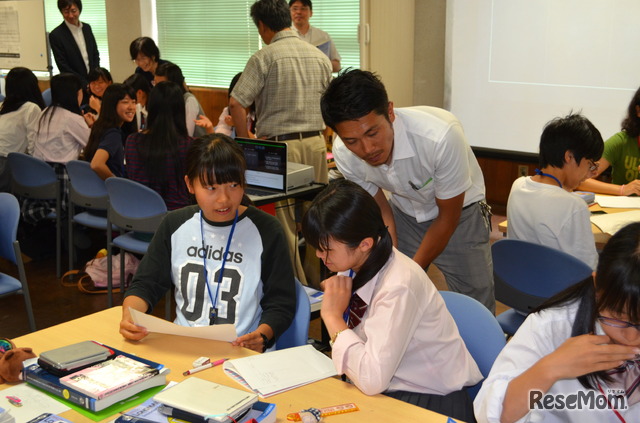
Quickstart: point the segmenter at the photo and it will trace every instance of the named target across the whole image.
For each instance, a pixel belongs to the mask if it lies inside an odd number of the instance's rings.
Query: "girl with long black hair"
[[[606,244],[600,256],[596,274],[556,295],[528,317],[498,357],[475,400],[476,416],[479,422],[531,422],[535,421],[588,423],[640,421],[640,363],[638,359],[640,352],[640,223],[633,223],[619,230]]]
[[[36,77],[31,70],[23,67],[14,67],[5,78],[6,97],[0,108],[0,192],[8,192],[10,188],[10,173],[6,158],[8,154],[14,152],[31,153],[33,149],[33,140],[37,126],[37,121],[45,105]]]
[[[158,83],[151,92],[148,99],[148,105],[147,129],[140,133],[133,133],[127,139],[125,150],[128,178],[134,180],[152,188],[162,196],[169,210],[174,210],[188,205],[193,204],[183,179],[187,151],[192,139],[188,136],[185,121],[185,105],[182,91],[176,83],[166,81]]]
[[[123,123],[130,122],[135,118],[136,98],[132,88],[116,82],[105,89],[100,116],[93,125],[89,139],[84,151],[84,158],[91,163],[91,167],[103,179],[113,176],[125,177],[124,160],[123,133],[121,129]]]
[[[373,197],[357,184],[345,179],[331,184],[317,196],[303,219],[302,228],[307,243],[315,248],[329,270],[339,273],[323,282],[324,292],[321,315],[331,337],[333,361],[339,374],[344,374],[365,394],[372,395],[381,393],[468,422],[474,421],[471,401],[464,387],[476,384],[482,377],[440,295],[421,267],[411,259],[395,249],[379,208]]]
[[[76,75],[69,73],[64,73],[51,77],[51,92],[52,104],[43,111],[38,121],[37,134],[34,145],[33,156],[49,162],[65,164],[69,161],[77,159],[81,150],[87,145],[90,133],[90,127],[93,123],[93,116],[89,114],[82,115],[80,105],[83,96],[81,79]]]

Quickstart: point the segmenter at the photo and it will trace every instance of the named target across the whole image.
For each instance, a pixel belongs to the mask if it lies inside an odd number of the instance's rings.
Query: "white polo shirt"
[[[351,152],[337,136],[334,142],[332,151],[338,168],[346,178],[357,183],[374,196],[380,187],[391,193],[390,201],[404,213],[416,218],[417,222],[423,222],[435,219],[439,212],[435,199],[449,199],[465,192],[463,207],[485,199],[485,187],[482,173],[477,161],[467,141],[460,123],[454,115],[443,109],[425,106],[414,107],[393,109],[397,119],[393,122],[394,136],[391,165],[371,166]],[[420,189],[416,190],[411,186],[410,181]]]

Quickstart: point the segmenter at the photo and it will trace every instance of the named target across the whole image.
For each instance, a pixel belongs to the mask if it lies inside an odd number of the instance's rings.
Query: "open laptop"
[[[287,143],[258,139],[236,138],[236,142],[242,147],[247,165],[246,177],[247,185],[246,193],[252,197],[262,197],[278,195],[302,186],[312,184],[314,177],[313,167],[287,161]]]

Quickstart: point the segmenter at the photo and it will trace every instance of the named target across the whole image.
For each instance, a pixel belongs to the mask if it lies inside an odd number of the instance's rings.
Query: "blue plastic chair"
[[[145,234],[151,237],[167,213],[166,205],[162,197],[155,191],[137,182],[125,178],[111,177],[104,182],[109,196],[108,221],[122,230],[121,235],[112,239],[112,228],[110,224],[107,225],[107,246],[108,256],[107,267],[108,281],[107,285],[108,295],[108,306],[112,307],[112,247],[120,248],[122,252],[120,256],[121,260],[121,284],[124,290],[124,251],[140,254],[146,254],[149,242],[141,239],[140,234]],[[171,292],[168,292],[166,310],[168,320],[170,315]]]
[[[550,297],[590,276],[592,272],[590,266],[573,256],[560,250],[527,241],[511,239],[503,239],[495,242],[492,246],[495,292],[495,299],[512,308],[497,316],[498,321],[506,334],[510,336],[514,334],[530,312]]]
[[[32,332],[36,330],[34,316],[27,283],[26,276],[19,243],[16,239],[20,214],[20,207],[18,201],[12,194],[6,193],[0,193],[0,228],[0,257],[15,264],[18,270],[19,280],[11,276],[4,273],[0,273],[0,296],[5,296],[11,294],[22,294],[24,298],[29,323],[29,327]]]
[[[52,102],[52,97],[51,90],[52,89],[48,88],[46,90],[42,92],[42,96],[44,103],[46,107],[50,106]]]
[[[61,275],[61,197],[60,182],[54,169],[44,161],[35,158],[26,154],[13,152],[8,154],[7,158],[11,171],[14,194],[21,197],[40,200],[55,200],[56,204],[55,212],[46,217],[56,220],[56,275],[59,279]]]
[[[445,291],[440,291],[447,308],[455,321],[459,332],[466,346],[479,368],[484,378],[487,377],[496,358],[506,344],[505,336],[497,320],[487,308],[475,299],[460,293]],[[482,381],[477,384],[466,389],[473,401],[482,385]]]
[[[89,162],[77,160],[73,160],[68,162],[66,166],[69,180],[68,240],[69,262],[69,270],[74,269],[73,242],[73,223],[79,224],[83,226],[106,231],[107,227],[107,219],[106,214],[108,206],[108,193],[104,182],[91,167]],[[97,215],[86,211],[75,214],[74,206],[79,206],[91,210],[104,212],[104,216]]]
[[[293,321],[289,327],[276,341],[276,349],[278,350],[305,345],[307,344],[310,319],[310,302],[305,290],[301,283],[296,279],[295,281],[297,302]]]

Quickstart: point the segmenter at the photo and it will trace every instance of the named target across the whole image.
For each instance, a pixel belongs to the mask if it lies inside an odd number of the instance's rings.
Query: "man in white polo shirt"
[[[346,178],[359,184],[376,199],[395,244],[400,250],[426,269],[431,263],[435,263],[445,276],[449,289],[471,296],[481,302],[491,311],[495,311],[492,262],[489,241],[489,211],[485,201],[483,175],[459,122],[450,112],[438,108],[422,106],[394,109],[379,78],[373,73],[356,69],[341,74],[330,83],[321,100],[321,108],[325,124],[333,129],[339,137],[334,141],[333,152],[336,164]],[[383,190],[390,192],[391,196],[388,202]]]

